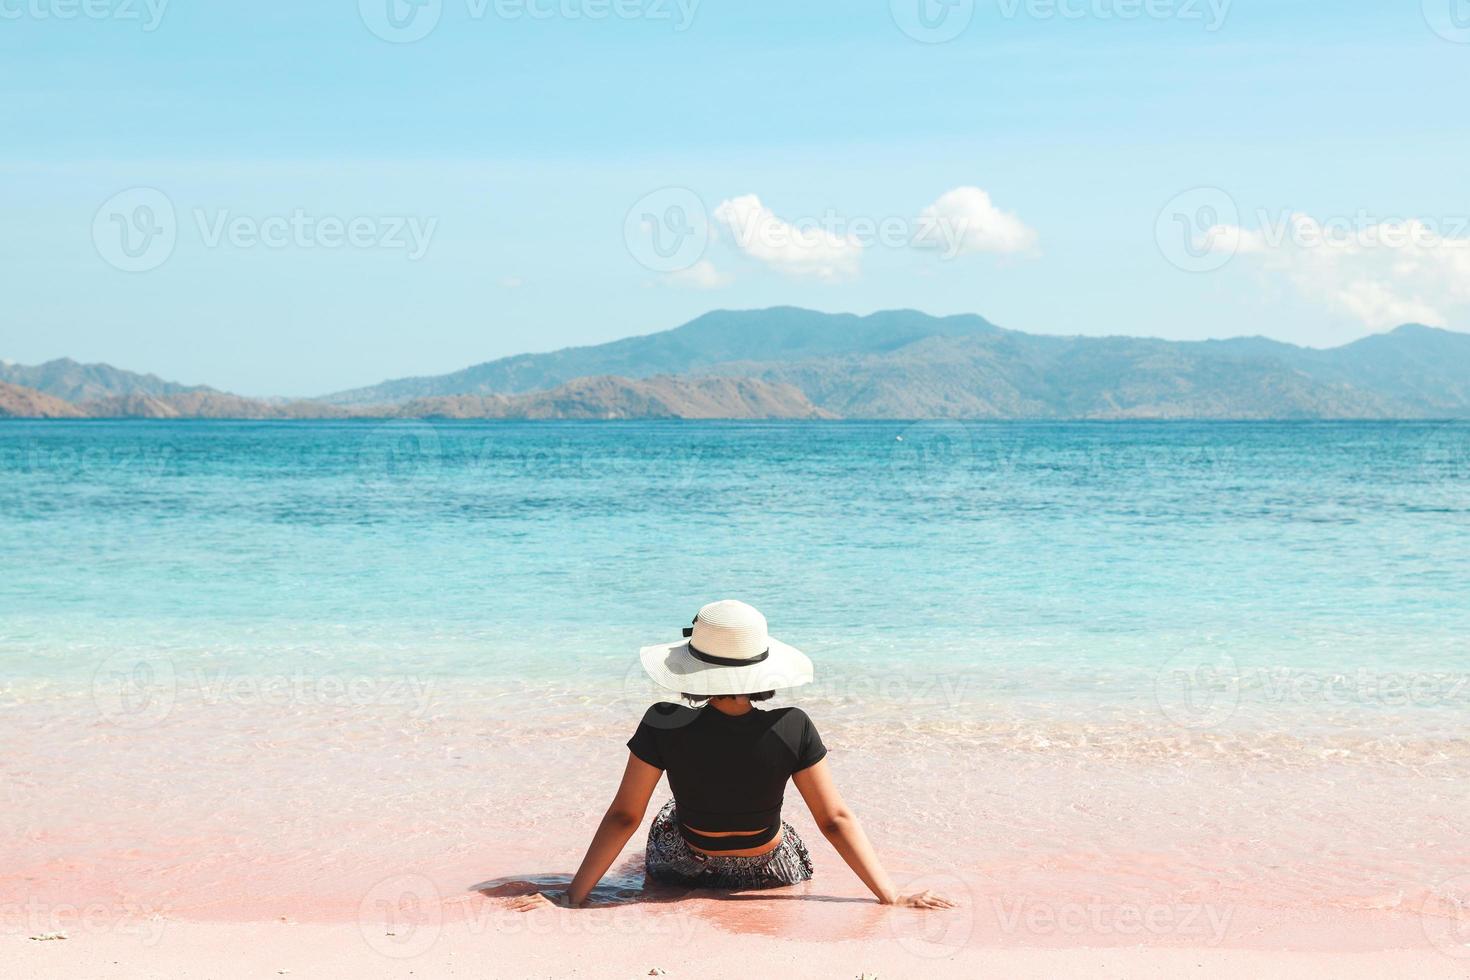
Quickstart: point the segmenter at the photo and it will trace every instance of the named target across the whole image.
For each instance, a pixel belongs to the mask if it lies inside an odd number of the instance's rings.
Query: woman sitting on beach
[[[859,823],[840,796],[824,759],[827,751],[809,717],[797,707],[761,710],[752,704],[812,680],[812,662],[797,649],[768,637],[765,617],[745,603],[725,600],[704,606],[681,641],[641,649],[642,666],[657,683],[705,706],[696,708],[663,703],[650,707],[628,744],[630,753],[621,783],[561,903],[580,907],[639,826],[662,773],[667,770],[674,799],[663,806],[651,825],[646,846],[646,873],[650,879],[684,886],[741,889],[784,886],[811,879],[813,871],[807,849],[792,826],[780,819],[787,778],[795,783],[820,830],[881,903],[922,908],[952,908],[953,903],[928,891],[905,895],[895,890]]]

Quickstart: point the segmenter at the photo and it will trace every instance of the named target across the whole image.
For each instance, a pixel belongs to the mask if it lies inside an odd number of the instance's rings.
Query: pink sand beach
[[[788,792],[786,815],[811,846],[818,873],[812,882],[775,892],[703,895],[643,884],[640,831],[586,910],[509,911],[510,899],[567,882],[620,775],[626,738],[641,711],[632,698],[488,688],[420,689],[368,708],[269,692],[242,679],[233,695],[171,688],[166,702],[119,707],[103,692],[46,685],[6,693],[0,849],[0,935],[8,977],[565,976],[882,976],[1470,976],[1470,846],[1463,809],[1470,783],[1470,744],[1453,731],[1409,736],[1287,735],[1249,729],[1193,734],[1120,716],[1103,725],[975,702],[902,725],[853,700],[811,698],[802,703],[822,723],[833,770],[901,887],[930,887],[962,903],[951,913],[878,907],[812,825],[796,793]]]

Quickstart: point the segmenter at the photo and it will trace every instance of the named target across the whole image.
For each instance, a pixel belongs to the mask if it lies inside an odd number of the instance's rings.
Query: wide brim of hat
[[[751,694],[800,686],[813,681],[813,665],[806,655],[794,647],[772,638],[769,642],[769,656],[757,663],[735,667],[708,664],[692,656],[687,640],[644,647],[640,649],[640,659],[645,670],[655,683],[674,692],[709,696]]]

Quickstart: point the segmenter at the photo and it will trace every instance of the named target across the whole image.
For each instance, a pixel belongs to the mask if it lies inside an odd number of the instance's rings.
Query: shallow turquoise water
[[[626,759],[623,743],[654,696],[635,663],[638,644],[673,637],[704,600],[735,595],[764,608],[775,632],[813,655],[818,684],[795,693],[833,750],[833,772],[892,867],[984,911],[996,896],[1064,909],[1098,900],[1172,910],[1181,900],[1242,913],[1229,941],[1309,947],[1319,911],[1375,949],[1423,942],[1412,911],[1442,882],[1470,871],[1463,820],[1470,750],[1470,425],[853,424],[17,423],[0,424],[0,719],[9,752],[0,764],[0,866],[11,867],[9,905],[124,895],[180,918],[355,918],[387,876],[421,872],[446,899],[479,880],[533,880],[573,868]],[[828,936],[850,906],[823,902],[829,919],[792,920],[804,903],[780,903],[779,928]],[[860,892],[828,853],[816,894]],[[983,918],[966,920],[985,941],[1020,942]]]
[[[1244,663],[1317,670],[1470,671],[1470,424],[452,423],[8,422],[0,426],[0,674],[12,678],[85,678],[114,651],[142,651],[223,670],[405,672],[491,680],[528,679],[572,686],[621,680],[639,644],[672,637],[705,600],[739,596],[764,609],[775,633],[810,651],[822,671],[894,677],[913,667],[977,672],[999,697],[1078,698],[1191,650],[1222,651]]]

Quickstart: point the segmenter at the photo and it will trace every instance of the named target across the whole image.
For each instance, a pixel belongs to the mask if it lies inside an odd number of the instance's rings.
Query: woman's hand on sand
[[[903,895],[897,895],[890,904],[897,906],[924,909],[948,909],[957,907],[954,902],[929,890],[925,890],[920,892]]]
[[[520,897],[512,900],[507,907],[512,910],[524,912],[545,907],[575,908],[567,892],[540,892],[533,895]]]

